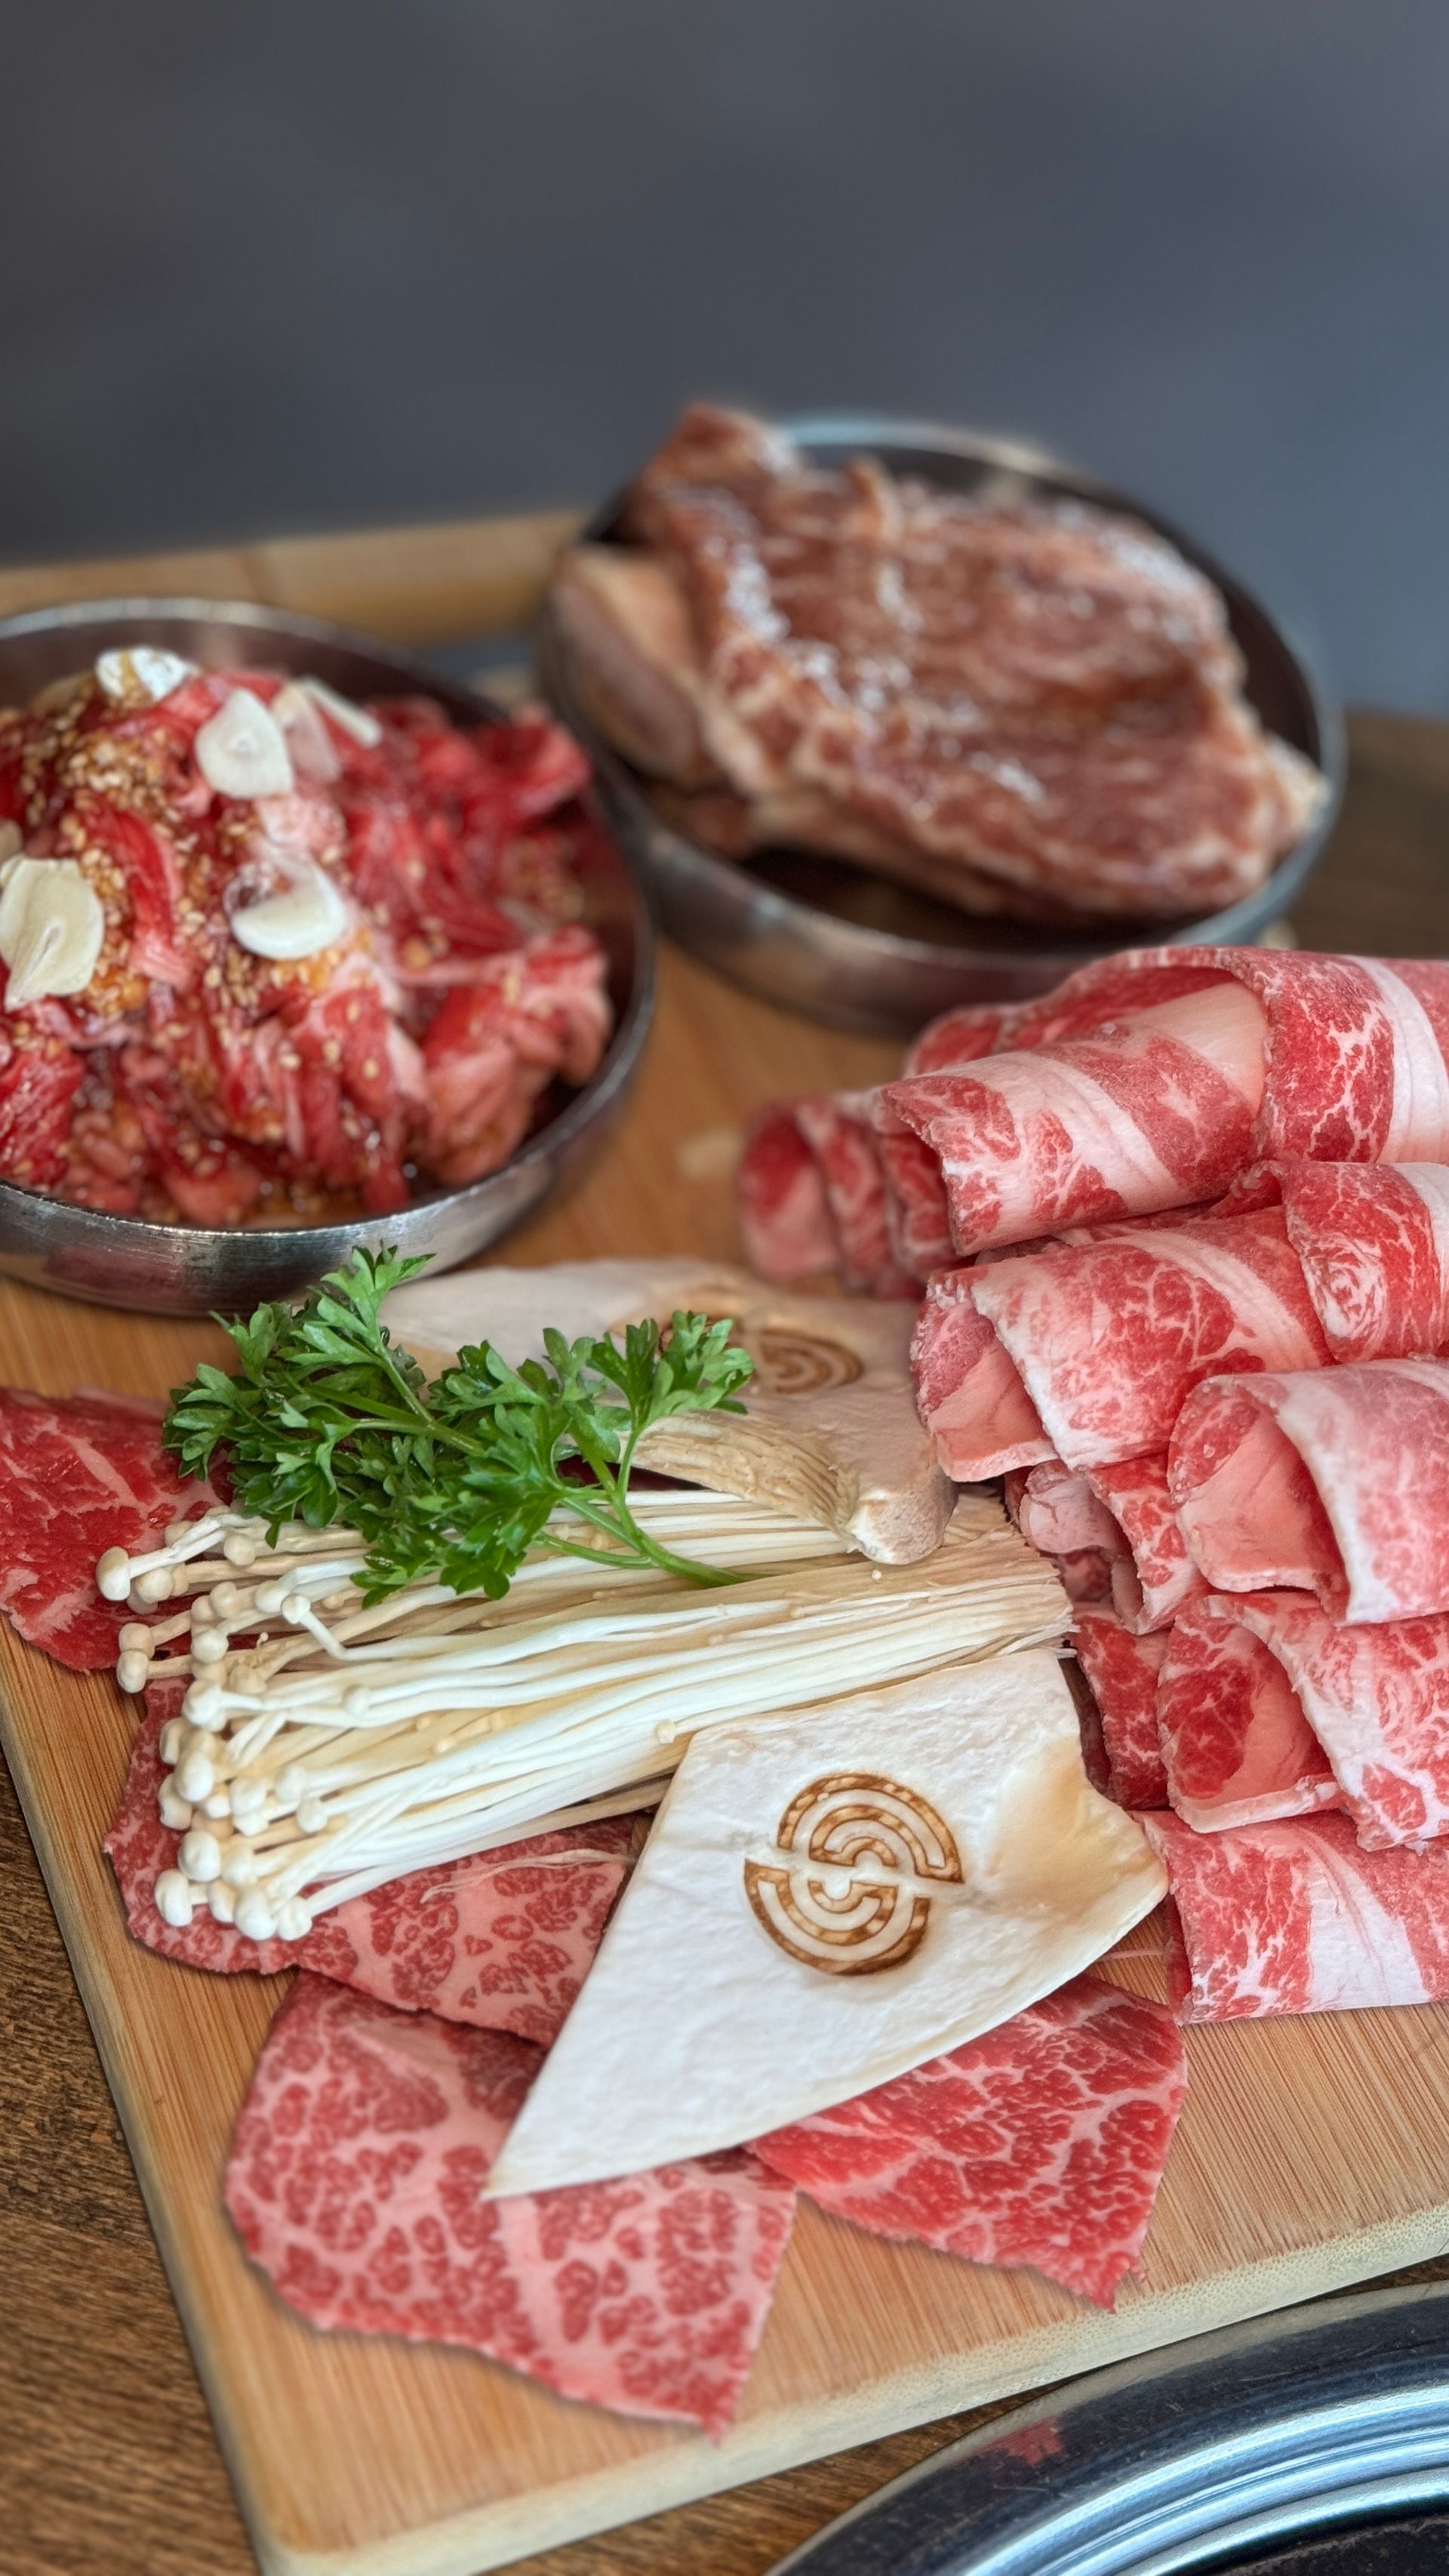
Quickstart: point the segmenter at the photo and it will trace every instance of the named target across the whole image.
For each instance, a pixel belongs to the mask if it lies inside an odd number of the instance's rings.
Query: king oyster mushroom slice
[[[209,785],[221,795],[248,799],[291,794],[296,787],[293,766],[283,731],[268,708],[245,687],[233,688],[217,713],[197,732],[194,748],[197,764]]]
[[[114,647],[99,655],[95,665],[96,678],[107,696],[118,702],[139,697],[154,705],[197,671],[196,664],[163,648],[142,644],[129,647]]]
[[[9,970],[4,1006],[12,1011],[45,997],[64,997],[82,992],[94,975],[104,937],[105,919],[102,903],[77,862],[20,855],[8,855],[0,869],[0,956]]]
[[[335,944],[349,929],[351,917],[346,899],[334,880],[313,860],[302,858],[291,864],[290,881],[283,889],[233,914],[230,925],[233,938],[247,951],[273,961],[290,962],[309,957]]]

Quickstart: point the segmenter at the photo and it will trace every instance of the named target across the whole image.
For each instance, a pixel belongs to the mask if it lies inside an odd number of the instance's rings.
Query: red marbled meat
[[[1210,1594],[1186,1607],[1169,1634],[1157,1689],[1157,1719],[1168,1801],[1186,1821],[1201,1831],[1220,1830],[1342,1805],[1331,1767],[1283,1664],[1253,1623],[1238,1617],[1238,1603]]]
[[[1119,2280],[1136,2270],[1188,2077],[1181,2039],[1165,2008],[1085,1975],[978,2039],[866,2094],[758,2141],[757,2152],[834,2215],[889,2238],[912,2238],[979,2263],[1030,2266],[1078,2294],[1111,2308]]]
[[[1213,1200],[1251,1156],[1262,1085],[1263,1021],[1254,997],[1224,978],[1210,990],[1134,1016],[1099,1032],[985,1059],[967,1070],[919,1076],[884,1086],[875,1112],[883,1134],[905,1127],[924,1143],[941,1167],[953,1240],[961,1256],[1061,1229]]]
[[[1054,1245],[1043,1252],[987,1263],[966,1273],[961,1284],[1017,1375],[1055,1454],[1069,1466],[1090,1469],[1165,1449],[1184,1397],[1202,1378],[1227,1371],[1312,1368],[1328,1359],[1326,1346],[1278,1209],[1231,1219],[1180,1219],[1171,1226],[1106,1226],[1097,1238]],[[970,1475],[971,1440],[966,1420],[971,1385],[985,1387],[991,1403],[983,1445],[992,1445],[1005,1404],[1000,1363],[984,1350],[972,1363],[969,1380],[935,1410],[952,1424],[952,1456],[969,1462],[952,1472]]]
[[[539,1835],[497,1851],[415,1871],[320,1914],[305,1940],[253,1942],[213,1917],[202,1898],[185,1928],[166,1924],[153,1903],[156,1878],[175,1865],[181,1837],[161,1820],[157,1800],[165,1771],[157,1742],[164,1717],[175,1713],[176,1695],[153,1683],[120,1803],[105,1842],[133,1936],[152,1949],[201,1970],[271,1972],[294,1964],[410,2011],[425,2011],[478,2027],[507,2030],[545,2047],[556,2036],[587,1972],[626,1871],[634,1820],[624,1817]]]
[[[974,1300],[975,1269],[938,1270],[929,1280],[912,1339],[911,1358],[918,1412],[932,1438],[941,1468],[958,1482],[986,1478],[1053,1459],[1053,1448],[1015,1364]]]
[[[1301,1262],[1308,1289],[1336,1360],[1350,1362],[1436,1352],[1449,1348],[1449,1167],[1444,1162],[1394,1165],[1324,1164],[1298,1160],[1275,1166],[1289,1238]]]
[[[944,1015],[914,1043],[900,1081],[875,1096],[873,1114],[881,1129],[882,1187],[897,1205],[886,1213],[899,1247],[914,1240],[917,1276],[942,1263],[946,1215],[959,1254],[1077,1224],[1203,1201],[1238,1188],[1247,1172],[1267,1159],[1404,1164],[1449,1162],[1449,965],[1240,949],[1153,949],[1127,952],[1086,967],[1034,1003],[968,1006]],[[1249,1192],[1247,1207],[1273,1201],[1272,1185]],[[903,1131],[921,1151],[902,1151]]]
[[[1008,1474],[1006,1505],[1028,1542],[1062,1566],[1088,1549],[1096,1554],[1105,1573],[1098,1591],[1067,1587],[1074,1599],[1107,1599],[1124,1626],[1141,1635],[1167,1627],[1183,1603],[1206,1588],[1186,1549],[1168,1493],[1165,1451],[1086,1470],[1068,1469],[1058,1458]]]
[[[818,1271],[838,1271],[849,1289],[882,1296],[911,1293],[913,1283],[898,1267],[887,1226],[887,1199],[878,1146],[865,1106],[867,1095],[811,1094],[763,1112],[750,1129],[742,1157],[739,1187],[740,1224],[747,1257],[761,1276],[786,1281]]]
[[[1049,1555],[1068,1598],[1079,1603],[1110,1603],[1115,1575],[1126,1542],[1108,1514],[1102,1510],[1086,1481],[1053,1459],[1033,1468],[1008,1470],[1004,1482],[1004,1499],[1008,1513],[1037,1552]]]
[[[1176,1815],[1145,1816],[1144,1829],[1167,1869],[1170,1887],[1168,1979],[1179,2019],[1186,2023],[1449,2000],[1449,1844],[1366,1852],[1359,1847],[1348,1817],[1327,1813],[1200,1834]]]
[[[14,1389],[0,1389],[0,1602],[20,1637],[75,1669],[96,1669],[115,1663],[120,1625],[134,1614],[101,1598],[92,1576],[99,1557],[112,1545],[134,1550],[157,1541],[167,1522],[196,1514],[215,1498],[208,1488],[185,1479],[161,1445],[159,1415],[123,1399],[93,1396],[53,1399]]]
[[[1259,1816],[1285,1815],[1327,1804],[1348,1811],[1365,1850],[1422,1843],[1449,1833],[1449,1617],[1411,1619],[1375,1626],[1349,1626],[1332,1619],[1300,1593],[1207,1596],[1177,1622],[1159,1690],[1159,1711],[1172,1805],[1200,1828],[1252,1820],[1234,1810],[1212,1773],[1256,1781]]]
[[[763,1278],[783,1282],[842,1267],[841,1244],[831,1214],[820,1166],[800,1127],[797,1102],[772,1104],[755,1118],[746,1137],[737,1176],[737,1207],[743,1247],[750,1266]],[[879,1191],[884,1208],[884,1182]]]
[[[1169,1632],[1133,1634],[1110,1609],[1084,1605],[1077,1608],[1071,1630],[1079,1662],[1096,1704],[1107,1765],[1106,1794],[1128,1809],[1157,1809],[1166,1805],[1168,1792],[1159,1738],[1157,1711],[1158,1678],[1169,1641]]]
[[[1173,1435],[1168,1480],[1187,1546],[1209,1583],[1220,1590],[1310,1589],[1335,1616],[1370,1622],[1449,1613],[1449,1361],[1400,1358],[1251,1378],[1209,1379],[1186,1400]]]
[[[1189,1555],[1169,1493],[1165,1451],[1094,1467],[1086,1480],[1121,1532],[1128,1553],[1113,1556],[1112,1587],[1114,1605],[1128,1626],[1147,1634],[1168,1626],[1186,1603],[1205,1589],[1203,1578]]]
[[[1006,1498],[1023,1536],[1041,1553],[1058,1557],[1091,1548],[1112,1555],[1124,1549],[1122,1533],[1110,1511],[1102,1504],[1087,1477],[1054,1458],[1014,1476],[1015,1491]]]
[[[817,1163],[839,1248],[839,1265],[846,1287],[883,1296],[905,1293],[910,1283],[898,1274],[887,1224],[887,1204],[882,1182],[879,1150],[868,1113],[866,1094],[810,1095],[795,1103],[798,1128]]]
[[[226,2174],[226,2204],[246,2248],[283,2298],[317,2327],[462,2345],[574,2397],[634,2415],[701,2424],[716,2438],[728,2428],[765,2321],[793,2215],[794,2187],[742,2149],[620,2181],[490,2202],[481,2197],[489,2167],[542,2062],[542,2052],[509,2033],[468,2029],[427,2014],[402,2014],[371,1998],[302,1974],[273,2023],[240,2115]]]

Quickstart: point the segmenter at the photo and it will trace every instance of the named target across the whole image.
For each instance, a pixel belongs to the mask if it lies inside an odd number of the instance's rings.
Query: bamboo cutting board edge
[[[902,2371],[875,2383],[858,2406],[846,2400],[779,2413],[768,2427],[750,2422],[701,2461],[699,2442],[681,2443],[674,2475],[668,2453],[651,2462],[649,2498],[630,2490],[638,2472],[631,2466],[554,2490],[555,2503],[493,2506],[384,2542],[364,2554],[273,2549],[255,2530],[243,2488],[243,2506],[265,2576],[480,2576],[533,2552],[600,2534],[643,2513],[652,2514],[899,2432],[1158,2350],[1178,2342],[1325,2296],[1449,2251],[1448,2203],[1415,2221],[1388,2220],[1333,2249],[1344,2262],[1324,2267],[1322,2247],[1276,2258],[1114,2316],[1099,2312],[961,2356],[958,2365]]]

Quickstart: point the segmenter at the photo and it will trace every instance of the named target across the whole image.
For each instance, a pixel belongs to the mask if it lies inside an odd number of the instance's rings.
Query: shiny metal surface
[[[939,1011],[966,1000],[1020,998],[1043,990],[1086,961],[1144,937],[1184,944],[1252,941],[1287,909],[1321,851],[1341,799],[1344,757],[1340,719],[1303,653],[1243,586],[1157,513],[1022,443],[868,415],[826,415],[784,421],[782,428],[822,463],[867,450],[893,468],[993,502],[1035,497],[1080,499],[1137,516],[1165,536],[1220,588],[1246,668],[1246,695],[1266,725],[1316,762],[1330,782],[1327,805],[1318,822],[1254,895],[1215,915],[1159,928],[1104,924],[1080,935],[981,921],[843,863],[799,852],[766,853],[744,865],[724,861],[673,831],[653,809],[644,782],[593,729],[576,699],[563,638],[545,608],[539,662],[547,693],[594,758],[602,804],[616,834],[655,884],[662,925],[677,940],[752,990],[838,1026],[886,1034],[912,1034]],[[624,496],[615,494],[589,521],[584,536],[604,540],[616,530]]]
[[[1095,2576],[1158,2576],[1211,2566],[1226,2570],[1278,2540],[1403,2513],[1449,2498],[1449,2283],[1331,2300],[1185,2343],[1077,2382],[1058,2396],[1004,2417],[905,2476],[780,2562],[772,2576]]]
[[[584,914],[605,949],[617,1025],[598,1073],[527,1139],[504,1168],[463,1189],[430,1192],[396,1214],[309,1227],[212,1229],[166,1225],[79,1209],[0,1182],[0,1271],[78,1298],[149,1312],[239,1313],[263,1298],[293,1294],[361,1244],[432,1254],[439,1269],[452,1266],[493,1243],[534,1209],[567,1171],[595,1146],[629,1088],[647,1033],[654,997],[654,935],[650,897],[623,851],[604,847],[587,863]],[[498,715],[489,702],[417,662],[327,623],[252,604],[125,599],[33,612],[0,623],[0,704],[14,704],[120,642],[161,644],[210,668],[260,665],[311,673],[354,698],[423,691],[463,723]]]

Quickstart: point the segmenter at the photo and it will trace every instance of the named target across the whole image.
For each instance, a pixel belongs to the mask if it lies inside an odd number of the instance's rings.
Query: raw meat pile
[[[913,1354],[919,1405],[946,1471],[961,1481],[1001,1475],[1022,1534],[1056,1561],[1077,1606],[1075,1645],[1096,1705],[1088,1757],[1110,1795],[1143,1813],[1172,1885],[1173,1998],[1186,2021],[1449,1998],[1449,964],[1156,949],[1089,968],[1037,1004],[951,1014],[918,1040],[903,1078],[876,1095],[783,1104],[757,1122],[742,1172],[742,1218],[757,1262],[775,1274],[820,1260],[888,1294],[922,1294]]]
[[[542,721],[459,729],[425,699],[388,699],[364,711],[317,687],[259,672],[205,673],[145,652],[119,656],[0,719],[0,952],[9,971],[0,1018],[0,1178],[102,1210],[214,1226],[396,1209],[416,1184],[464,1184],[496,1168],[520,1143],[549,1082],[583,1083],[597,1066],[611,1023],[602,952],[579,916],[592,826],[578,802],[588,768],[568,737]]]
[[[1170,2011],[1084,1976],[991,2033],[862,2098],[750,2146],[624,2180],[484,2202],[488,2168],[584,1978],[648,1818],[609,1819],[417,1872],[322,1914],[303,1943],[245,1941],[203,1907],[180,1929],[163,1922],[152,1898],[157,1876],[175,1863],[181,1833],[160,1816],[161,1736],[181,1697],[172,1683],[152,1685],[107,1847],[132,1934],[179,1964],[216,1973],[300,1969],[263,2049],[226,2170],[227,2204],[249,2252],[287,2301],[318,2326],[460,2343],[574,2398],[723,2433],[737,2407],[786,2249],[798,2189],[855,2225],[985,2263],[1026,2265],[1104,2306],[1135,2272],[1187,2079],[1181,2037]],[[21,1568],[5,1606],[18,1633],[81,1670],[112,1663],[122,1614],[78,1574],[95,1559],[95,1531],[141,1538],[206,1500],[174,1480],[152,1411],[107,1398],[52,1400],[8,1391],[0,1395],[0,1556]]]
[[[576,684],[600,730],[656,780],[668,815],[731,857],[790,842],[901,877],[973,913],[1163,919],[1211,911],[1249,893],[1302,834],[1323,796],[1319,774],[1261,728],[1242,694],[1242,668],[1218,591],[1145,525],[1078,503],[982,503],[892,475],[866,456],[837,471],[816,470],[787,439],[745,416],[696,405],[644,471],[630,500],[625,546],[581,546],[564,558],[553,596]]]

